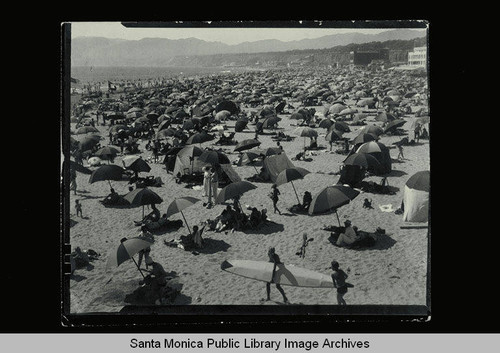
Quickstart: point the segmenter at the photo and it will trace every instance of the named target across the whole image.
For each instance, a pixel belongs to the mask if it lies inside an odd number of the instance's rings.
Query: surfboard
[[[281,285],[302,287],[321,288],[333,288],[333,284],[331,276],[289,264],[278,264],[275,273],[274,278],[271,278],[274,264],[270,262],[247,260],[226,260],[221,265],[221,269],[227,272],[244,277],[260,281],[277,283]]]

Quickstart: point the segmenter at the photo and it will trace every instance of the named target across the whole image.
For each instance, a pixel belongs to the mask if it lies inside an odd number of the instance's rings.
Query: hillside
[[[372,35],[358,33],[329,35],[318,38],[284,42],[277,40],[266,40],[229,45],[219,42],[209,42],[194,38],[174,40],[159,38],[146,38],[139,40],[112,39],[97,37],[77,37],[72,40],[71,49],[72,66],[177,66],[180,61],[184,61],[184,67],[189,62],[198,62],[203,66],[214,66],[209,62],[219,62],[224,55],[223,61],[230,60],[239,62],[247,60],[251,62],[262,60],[267,60],[268,56],[275,57],[280,53],[288,53],[293,56],[290,52],[298,51],[325,50],[362,44],[382,42],[397,40],[408,41],[424,37],[426,33],[422,30],[402,29],[404,30],[390,30]],[[200,56],[208,56],[201,60]],[[234,60],[229,58],[239,58]]]

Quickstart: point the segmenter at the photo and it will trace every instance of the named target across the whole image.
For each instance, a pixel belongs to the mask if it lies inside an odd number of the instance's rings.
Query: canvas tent
[[[289,168],[295,168],[294,164],[289,160],[285,153],[280,153],[282,154],[273,155],[266,157],[263,162],[263,166],[265,174],[268,175],[270,180],[275,184],[278,174],[283,170]]]
[[[404,204],[403,221],[408,222],[428,222],[430,188],[429,179],[430,172],[428,171],[416,172],[412,177],[410,177],[404,187],[403,202]]]

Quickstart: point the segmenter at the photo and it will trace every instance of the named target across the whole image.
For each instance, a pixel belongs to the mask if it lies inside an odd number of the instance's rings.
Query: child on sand
[[[82,206],[80,202],[78,201],[80,200],[75,200],[75,205],[76,215],[81,217],[82,218],[83,218],[82,211]]]
[[[331,275],[334,287],[337,289],[337,299],[338,305],[347,305],[343,297],[348,291],[348,285],[345,281],[348,276],[343,270],[339,268],[339,263],[336,261],[332,261],[331,266],[333,271],[332,275]]]

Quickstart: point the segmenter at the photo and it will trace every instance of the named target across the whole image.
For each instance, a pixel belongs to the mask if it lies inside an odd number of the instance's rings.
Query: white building
[[[427,47],[423,46],[424,47],[415,47],[413,52],[409,52],[408,55],[408,65],[412,66],[425,67],[427,66]]]

